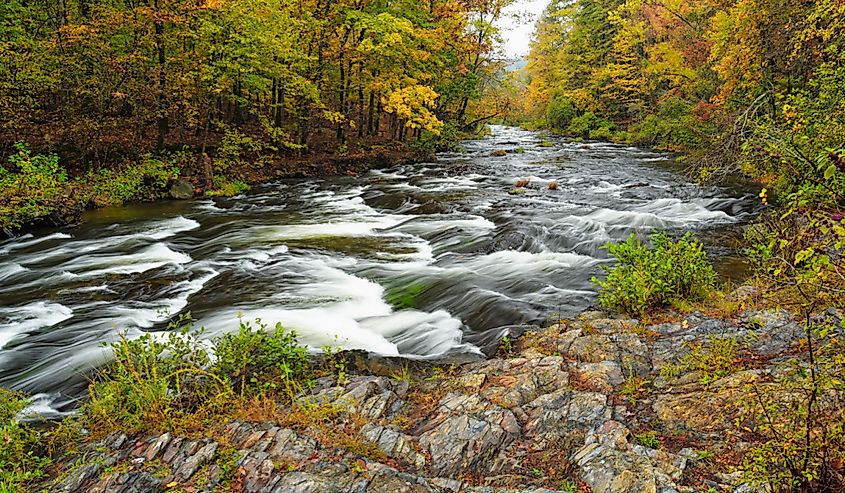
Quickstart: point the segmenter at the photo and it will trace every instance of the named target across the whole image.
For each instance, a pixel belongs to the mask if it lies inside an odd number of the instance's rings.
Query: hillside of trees
[[[697,178],[708,179],[743,172],[766,183],[779,195],[801,191],[803,199],[836,211],[845,205],[845,29],[845,3],[838,0],[709,0],[701,2],[686,0],[554,0],[540,19],[528,61],[525,115],[540,125],[583,138],[608,139],[679,151],[690,156]]]
[[[483,93],[490,75],[502,69],[494,48],[498,30],[492,25],[506,3],[501,0],[362,1],[356,0],[9,0],[0,5],[0,160],[0,228],[11,229],[46,217],[59,224],[64,218],[55,217],[59,202],[85,207],[153,197],[180,175],[200,174],[197,184],[226,194],[242,190],[252,171],[289,156],[323,154],[342,156],[393,150],[430,150],[439,134],[451,136],[472,120],[473,104]],[[25,193],[26,189],[39,189],[37,196]]]

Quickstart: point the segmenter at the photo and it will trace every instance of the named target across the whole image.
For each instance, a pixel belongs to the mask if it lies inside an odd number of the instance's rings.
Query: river
[[[464,152],[439,155],[437,161],[373,171],[364,176],[282,181],[259,186],[241,197],[131,205],[90,212],[80,227],[20,237],[0,243],[0,385],[37,393],[36,408],[49,416],[74,408],[74,399],[83,394],[90,371],[108,360],[107,344],[124,330],[132,337],[151,330],[163,330],[171,317],[189,310],[207,337],[237,329],[239,316],[294,328],[303,342],[317,349],[326,345],[365,349],[383,354],[426,358],[480,353],[480,348],[492,345],[511,324],[537,324],[584,309],[597,299],[590,281],[608,261],[601,245],[634,232],[698,230],[727,275],[736,268],[726,237],[756,212],[755,195],[740,188],[700,187],[679,174],[669,155],[623,145],[572,142],[514,128],[493,126],[491,136],[464,143]],[[514,185],[521,178],[530,182],[519,191]],[[494,150],[507,150],[504,156],[493,156]]]

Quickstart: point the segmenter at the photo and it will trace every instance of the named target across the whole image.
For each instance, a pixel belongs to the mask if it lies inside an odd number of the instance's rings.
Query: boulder
[[[175,180],[171,185],[169,191],[171,198],[176,199],[183,200],[190,199],[194,197],[194,188],[192,184],[184,180]]]

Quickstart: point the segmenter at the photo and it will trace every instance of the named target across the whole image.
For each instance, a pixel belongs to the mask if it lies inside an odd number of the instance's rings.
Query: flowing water
[[[301,341],[315,348],[327,345],[366,349],[383,354],[425,358],[476,353],[498,340],[508,324],[541,323],[551,317],[572,314],[594,303],[596,296],[590,280],[608,260],[600,246],[634,232],[701,230],[710,250],[728,271],[734,269],[724,236],[755,213],[754,196],[738,189],[698,187],[673,170],[669,155],[631,147],[601,143],[546,142],[544,135],[507,127],[492,127],[492,136],[464,143],[465,152],[441,155],[436,162],[396,167],[357,177],[283,181],[260,186],[244,196],[228,199],[144,204],[92,212],[81,227],[35,236],[29,235],[0,243],[0,385],[37,393],[39,410],[56,412],[73,407],[73,398],[82,392],[91,369],[106,361],[108,353],[103,346],[123,330],[131,336],[165,328],[170,317],[189,310],[209,336],[237,329],[239,315],[296,329]],[[518,179],[531,180],[524,190],[514,190]],[[496,149],[512,151],[503,156],[490,155]],[[557,181],[557,190],[548,189],[549,181]]]

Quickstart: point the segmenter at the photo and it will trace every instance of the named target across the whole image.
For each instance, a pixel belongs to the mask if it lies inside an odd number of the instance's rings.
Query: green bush
[[[229,180],[221,176],[215,176],[214,179],[215,189],[213,190],[206,191],[206,195],[210,197],[232,197],[248,191],[251,187],[242,181],[238,180]]]
[[[67,173],[60,163],[57,155],[32,155],[30,148],[25,143],[18,143],[15,147],[17,152],[9,157],[5,166],[0,165],[0,229],[16,229],[55,213],[60,204],[67,182]]]
[[[257,330],[252,328],[249,322],[241,322],[238,333],[224,335],[214,341],[214,351],[217,358],[211,370],[233,384],[241,396],[253,396],[268,392],[283,390],[289,393],[297,390],[307,373],[309,360],[306,348],[298,344],[295,332],[286,330],[279,322],[270,332],[267,325],[257,320]]]
[[[44,477],[46,467],[50,466],[51,460],[40,453],[42,438],[40,433],[19,420],[18,414],[27,406],[27,401],[21,394],[0,388],[0,492],[7,493],[21,493],[28,491],[27,484]]]
[[[632,126],[633,139],[636,143],[671,149],[684,150],[695,150],[708,144],[701,136],[713,134],[714,129],[707,129],[705,124],[698,120],[693,113],[694,105],[677,97],[670,97],[659,103],[654,114],[647,115],[642,121]]]
[[[131,163],[119,169],[101,169],[95,172],[90,172],[86,175],[84,180],[90,187],[90,196],[89,200],[98,206],[117,205],[132,201],[147,201],[167,196],[167,188],[171,181],[177,179],[180,175],[180,164],[185,161],[185,155],[176,155],[166,159],[147,155],[142,157],[140,161]]]
[[[172,431],[196,428],[209,421],[218,421],[228,418],[237,399],[251,398],[263,393],[294,389],[308,378],[308,358],[305,348],[298,345],[295,333],[286,331],[278,324],[272,332],[259,321],[257,330],[243,321],[237,334],[228,334],[212,340],[210,345],[201,339],[201,331],[195,331],[188,316],[177,319],[165,334],[147,334],[131,340],[124,336],[112,345],[114,361],[101,370],[89,388],[90,401],[84,408],[84,418],[89,427],[103,429],[120,429],[128,433],[165,430]]]
[[[243,164],[258,161],[266,147],[264,143],[257,139],[251,136],[234,129],[227,128],[218,146],[214,163],[216,171],[221,172],[226,172],[229,168],[242,166]]]
[[[89,388],[90,401],[84,408],[85,418],[94,426],[105,426],[112,429],[121,429],[130,434],[151,429],[175,429],[188,416],[222,408],[231,397],[232,391],[226,381],[206,370],[210,362],[210,354],[187,320],[181,319],[162,337],[148,333],[137,339],[129,339],[125,335],[112,345],[114,361],[101,370]]]
[[[472,129],[466,132],[462,130],[461,125],[455,122],[445,122],[438,135],[424,130],[421,139],[411,139],[404,143],[404,148],[409,151],[423,158],[430,158],[437,152],[457,152],[461,150],[461,143],[463,139],[474,137],[479,137],[486,130],[486,126]]]
[[[587,112],[582,115],[576,117],[572,119],[567,129],[569,134],[583,138],[600,139],[609,139],[611,136],[615,127],[613,123],[606,119],[598,117],[592,112]]]
[[[551,128],[560,129],[567,129],[572,121],[577,115],[577,109],[571,99],[564,96],[555,96],[549,103],[546,109],[546,122]]]
[[[611,256],[618,260],[615,266],[605,268],[607,275],[605,279],[592,278],[599,287],[599,301],[605,307],[619,309],[632,315],[641,315],[650,309],[673,303],[703,299],[715,286],[717,276],[701,244],[689,232],[677,241],[673,241],[663,232],[649,235],[652,246],[650,247],[633,234],[624,242],[604,245]]]

